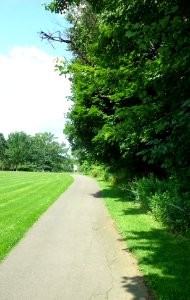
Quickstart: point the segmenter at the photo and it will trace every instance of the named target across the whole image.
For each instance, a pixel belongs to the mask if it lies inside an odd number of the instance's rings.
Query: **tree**
[[[1,167],[4,167],[9,170],[36,171],[51,171],[53,172],[72,171],[73,161],[69,154],[69,150],[64,143],[60,143],[56,141],[56,137],[52,134],[48,132],[40,133],[35,134],[35,136],[30,136],[23,132],[13,132],[15,133],[10,133],[6,141],[3,135],[4,134],[0,134],[0,159]]]
[[[22,167],[23,164],[27,161],[28,155],[28,150],[30,146],[30,141],[29,136],[25,133],[21,131],[22,132],[18,132],[10,133],[7,140],[7,147],[5,151],[6,160],[6,164],[13,170],[17,170],[19,168],[17,167]]]
[[[6,144],[6,140],[3,134],[1,132],[0,135],[0,165],[1,169],[3,169],[5,156]]]
[[[46,132],[42,133],[37,133],[31,140],[31,153],[30,162],[36,170],[43,171],[62,171],[63,169],[63,164],[65,164],[65,161],[68,160],[68,164],[70,163],[68,157],[68,150],[65,145],[64,143],[59,144],[57,141],[55,141],[56,138],[52,133]]]
[[[68,115],[68,120],[65,131],[74,150],[80,151],[82,157],[105,163],[119,168],[124,165],[128,169],[133,169],[137,173],[143,171],[166,175],[190,174],[189,167],[190,132],[189,89],[190,30],[190,7],[187,1],[147,1],[137,0],[133,1],[115,0],[96,1],[92,0],[87,1],[71,0],[66,1],[56,0],[46,7],[54,12],[67,12],[67,17],[72,25],[67,34],[68,39],[73,42],[69,44],[69,48],[75,56],[69,64],[58,64],[57,69],[62,73],[67,72],[71,74],[73,107]],[[64,42],[59,31],[58,41]],[[49,39],[55,40],[57,36],[49,35]]]

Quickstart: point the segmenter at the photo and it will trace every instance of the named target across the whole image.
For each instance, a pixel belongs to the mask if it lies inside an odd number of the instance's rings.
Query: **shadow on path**
[[[153,297],[149,295],[148,298],[144,298],[138,291],[140,285],[145,285],[144,281],[143,280],[142,276],[137,276],[131,277],[127,276],[123,276],[121,281],[122,285],[122,287],[127,291],[125,292],[130,292],[133,296],[134,297],[133,300],[153,300]]]

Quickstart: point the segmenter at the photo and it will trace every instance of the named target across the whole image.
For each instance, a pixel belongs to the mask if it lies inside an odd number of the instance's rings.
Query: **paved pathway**
[[[120,241],[120,237],[115,230],[113,222],[109,216],[98,194],[99,188],[95,180],[81,175],[75,175],[75,181],[72,185],[48,210],[30,230],[4,261],[0,264],[0,300],[101,300],[105,299],[110,300],[134,299],[139,300],[148,299],[147,292],[142,282],[141,276],[137,270],[136,263],[129,253],[125,250],[126,246]]]

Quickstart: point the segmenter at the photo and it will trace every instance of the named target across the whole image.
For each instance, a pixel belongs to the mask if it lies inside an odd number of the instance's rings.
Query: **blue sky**
[[[68,25],[62,16],[53,14],[45,10],[41,4],[46,1],[36,0],[0,0],[0,99],[1,103],[0,118],[0,131],[7,137],[10,132],[20,131],[24,131],[29,134],[33,135],[38,132],[48,131],[53,133],[61,140],[65,141],[62,132],[65,121],[65,113],[69,110],[70,104],[66,98],[70,93],[70,83],[67,78],[54,72],[55,57],[66,58],[70,56],[64,44],[54,44],[55,49],[46,41],[41,41],[38,33],[42,30],[46,32],[53,32],[57,30],[64,30]]]
[[[41,4],[45,2],[48,3],[52,1],[30,0],[0,0],[0,38],[1,36],[0,49],[1,53],[6,53],[14,46],[27,46],[27,47],[35,45],[37,47],[52,55],[61,56],[65,56],[69,54],[63,44],[54,44],[55,49],[47,42],[41,40],[38,34],[41,30],[53,32],[60,28],[66,28],[67,24],[63,17],[56,14],[53,14],[45,9]]]

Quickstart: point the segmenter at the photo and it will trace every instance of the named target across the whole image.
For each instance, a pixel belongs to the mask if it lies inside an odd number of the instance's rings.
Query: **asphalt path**
[[[42,216],[32,227],[18,244],[0,265],[0,300],[7,300],[120,300],[124,299],[131,300],[139,300],[148,299],[148,294],[135,260],[127,250],[115,228],[114,224],[107,211],[102,201],[99,187],[95,180],[85,176],[79,175],[74,175],[74,182],[69,188]]]

